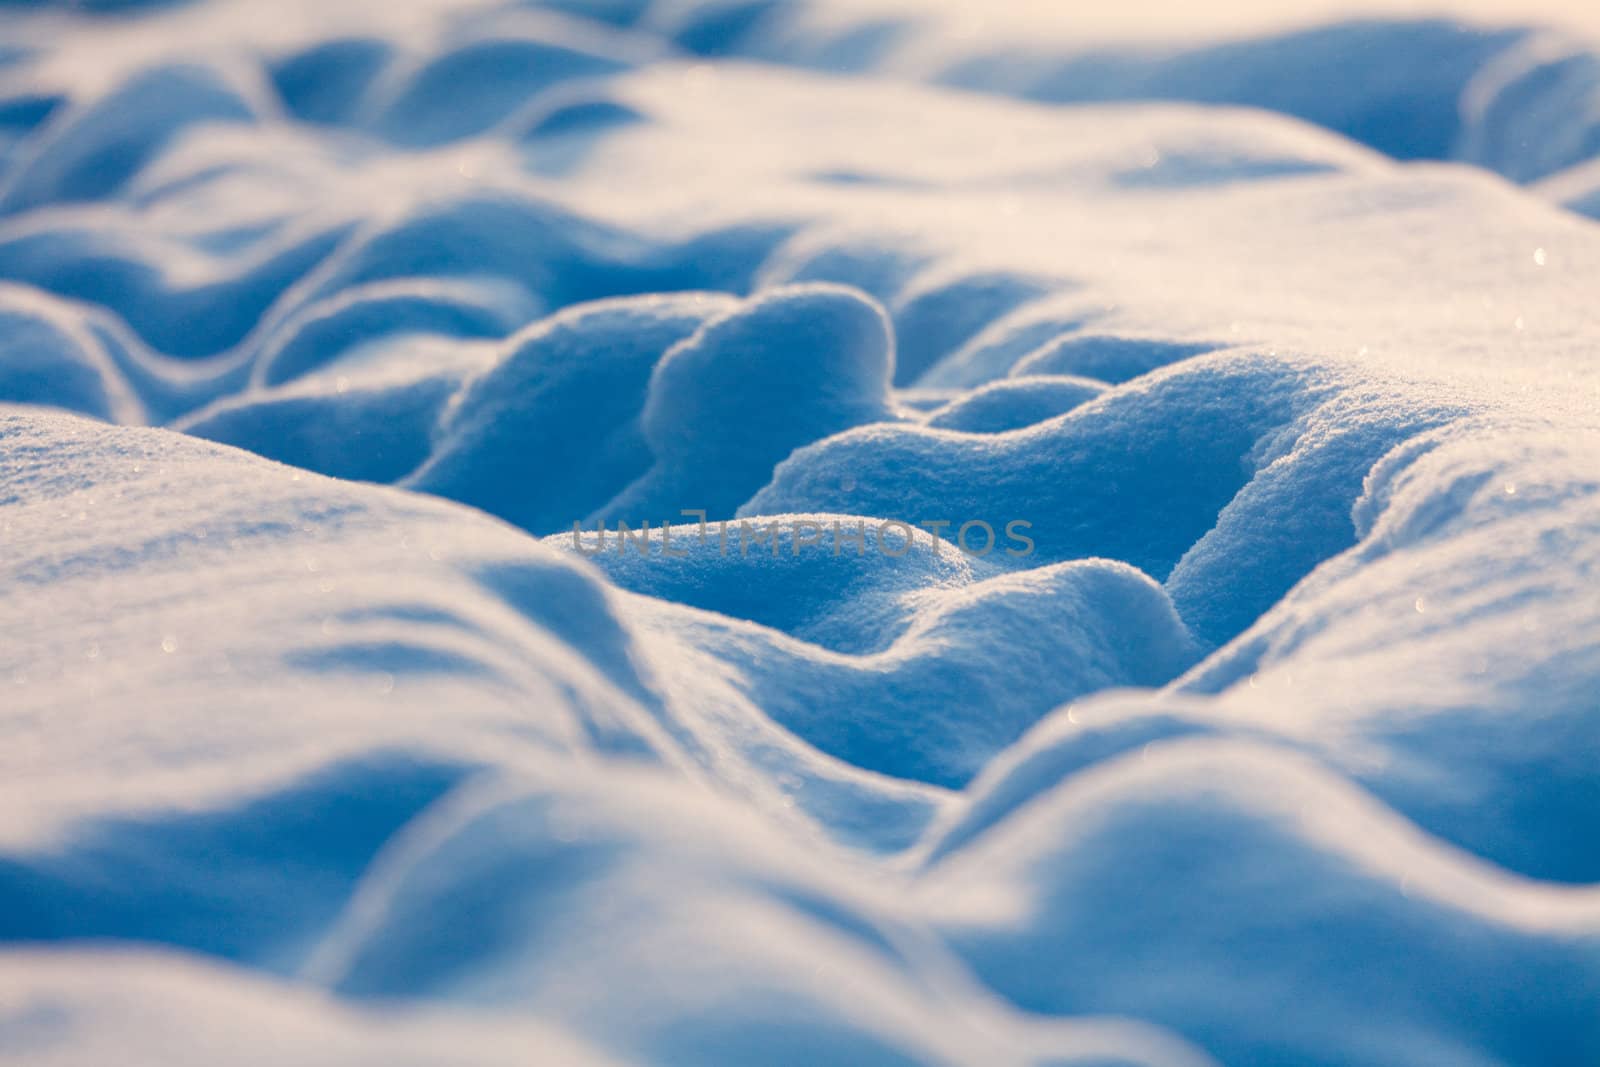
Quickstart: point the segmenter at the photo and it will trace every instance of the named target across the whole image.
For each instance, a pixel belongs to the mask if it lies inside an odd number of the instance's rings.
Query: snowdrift
[[[1600,387],[1595,157],[1600,54],[1571,32],[1438,21],[1351,22],[1216,41],[1093,44],[1007,11],[974,30],[947,5],[733,2],[290,4],[8,6],[0,89],[0,1049],[26,1063],[1056,1064],[1592,1065],[1600,1056]]]

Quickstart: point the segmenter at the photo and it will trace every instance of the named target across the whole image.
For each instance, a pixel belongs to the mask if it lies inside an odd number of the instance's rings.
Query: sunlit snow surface
[[[717,0],[265,4],[251,1],[133,11],[7,9],[0,73],[0,1058],[28,1064],[1052,1065],[1580,1065],[1600,1063],[1600,227],[1600,52],[1572,31],[1393,19],[1131,44],[1074,40],[1056,8],[973,17],[978,5]],[[990,525],[994,551],[875,542],[886,522]]]

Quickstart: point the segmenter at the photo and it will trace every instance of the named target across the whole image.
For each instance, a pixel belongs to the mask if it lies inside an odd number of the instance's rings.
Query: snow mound
[[[1076,776],[1023,809],[977,844],[931,868],[919,891],[937,912],[934,922],[977,973],[1017,1004],[1034,1011],[1084,1010],[1133,1013],[1165,1022],[1231,1061],[1402,1064],[1435,1054],[1475,1061],[1488,1049],[1511,1063],[1593,1054],[1600,1042],[1588,995],[1600,958],[1600,896],[1525,883],[1440,846],[1314,765],[1250,746],[1191,740],[1149,745],[1140,753]],[[1266,1020],[1254,1014],[1246,1027],[1238,1014],[1267,992],[1305,983],[1320,990],[1316,1003],[1286,998]],[[1217,909],[1170,908],[1174,881]],[[1151,974],[1184,974],[1184,982],[1151,981]],[[1473,1009],[1487,995],[1497,1007],[1492,1013]],[[1253,961],[1249,974],[1236,969],[1240,957]]]
[[[667,352],[653,370],[640,422],[642,434],[656,457],[655,466],[605,507],[600,517],[624,518],[674,512],[689,502],[716,518],[729,517],[767,481],[774,466],[797,448],[852,427],[890,419],[889,382],[895,359],[889,327],[882,310],[861,295],[844,288],[815,285],[771,290],[732,313],[712,321]]]
[[[926,426],[977,433],[1000,433],[1023,428],[1067,412],[1099,396],[1107,388],[1103,382],[1075,376],[1054,375],[1050,376],[1024,376],[990,384],[952,401],[928,415]]]
[[[447,1064],[488,1065],[503,1063],[508,1048],[538,1048],[547,1061],[569,1067],[624,1067],[624,1061],[599,1054],[550,1025],[517,1020],[463,1019],[439,1012],[403,1017],[381,1009],[354,1008],[321,994],[284,988],[243,971],[166,953],[101,949],[73,957],[34,949],[10,953],[0,967],[0,986],[19,1009],[6,1033],[7,1051],[50,1067],[114,1060],[139,1067],[212,1062],[268,1067],[289,1060],[318,1067],[373,1061],[412,1067]]]
[[[919,592],[963,587],[996,573],[997,568],[953,544],[960,531],[943,530],[935,543],[932,529],[888,526],[864,516],[806,515],[759,521],[664,524],[649,528],[599,528],[554,535],[546,542],[578,553],[605,571],[609,580],[630,591],[761,624],[839,653],[880,652],[916,618]],[[971,548],[991,553],[995,548],[975,530],[971,535]]]
[[[333,989],[355,998],[432,997],[485,1006],[533,1000],[610,1052],[671,1062],[734,1065],[758,1057],[778,1063],[926,1061],[931,1058],[1014,1063],[1185,1062],[1194,1059],[1180,1045],[1137,1027],[1087,1025],[1050,1032],[1000,1015],[941,964],[939,947],[912,926],[888,896],[853,889],[826,866],[775,848],[759,823],[656,781],[614,781],[600,791],[558,777],[532,783],[487,783],[454,796],[415,828],[374,870],[309,971]],[[602,1006],[616,996],[643,1009],[624,1022]],[[913,986],[904,981],[913,967],[928,975]],[[438,933],[465,928],[476,932],[466,939]]]
[[[102,343],[66,305],[44,293],[22,286],[0,286],[0,392],[8,401],[53,406],[81,412],[111,421],[138,423],[144,421],[141,402]]]
[[[121,84],[110,87],[97,101],[85,101],[49,123],[26,162],[10,171],[0,191],[0,208],[10,213],[52,203],[99,200],[113,194],[175,135],[195,123],[253,122],[261,110],[250,89],[218,68],[196,64],[176,64],[140,71]]]
[[[462,387],[440,419],[428,458],[408,479],[408,486],[471,504],[541,535],[598,511],[652,467],[653,457],[640,419],[651,394],[652,374],[664,354],[735,303],[720,293],[627,298],[582,305],[542,321],[506,341],[495,362]]]

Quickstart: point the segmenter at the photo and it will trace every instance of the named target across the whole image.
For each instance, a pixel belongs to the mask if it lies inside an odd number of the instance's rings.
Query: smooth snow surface
[[[1067,7],[888,0],[466,0],[151,4],[7,5],[0,97],[0,1059],[32,1064],[1049,1065],[1593,1066],[1600,1057],[1600,225],[1600,55],[1580,17],[1532,27],[1473,3],[1476,18],[1302,20],[1250,7],[1134,33],[1114,14],[1074,22]]]

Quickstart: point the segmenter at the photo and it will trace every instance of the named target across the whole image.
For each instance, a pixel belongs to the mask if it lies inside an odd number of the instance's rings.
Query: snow
[[[533,324],[526,334],[508,340],[503,354],[460,390],[437,422],[437,441],[407,482],[411,487],[473,505],[538,534],[554,532],[597,511],[652,470],[653,455],[641,422],[656,365],[716,315],[728,312],[736,302],[726,294],[698,293],[623,298],[587,303]],[[529,494],[522,478],[531,457],[544,457],[548,473],[538,494]]]
[[[1443,12],[1382,1],[1322,10],[976,7],[947,0],[578,0],[254,5],[13,5],[0,74],[0,1055],[28,1063],[1072,1064],[1587,1065],[1600,1058],[1600,594],[1600,424],[1597,64],[1592,14],[1470,3]]]

